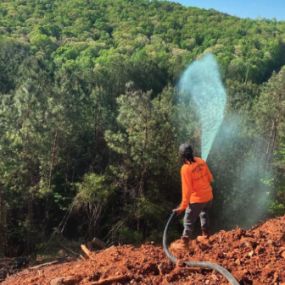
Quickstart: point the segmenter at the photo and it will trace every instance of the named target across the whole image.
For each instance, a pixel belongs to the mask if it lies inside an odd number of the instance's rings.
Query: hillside
[[[226,78],[242,81],[244,80],[259,83],[266,81],[274,70],[278,70],[285,62],[284,53],[284,33],[285,23],[276,21],[241,19],[211,10],[184,7],[178,4],[166,1],[128,0],[111,1],[93,0],[89,1],[73,0],[60,1],[56,0],[32,1],[18,0],[5,0],[0,3],[0,28],[3,35],[28,45],[38,57],[42,57],[53,63],[55,68],[73,68],[77,66],[85,69],[111,62],[120,55],[122,60],[126,60],[129,56],[133,62],[139,62],[147,57],[156,62],[163,73],[161,79],[160,86],[154,82],[148,83],[144,81],[144,88],[161,88],[165,86],[168,80],[176,80],[181,72],[181,67],[206,51],[215,53],[219,60]]]
[[[129,245],[113,246],[104,250],[93,253],[92,258],[88,260],[79,260],[57,265],[43,267],[39,269],[27,269],[9,278],[1,284],[6,285],[34,285],[67,284],[71,285],[80,284],[106,285],[111,284],[143,284],[147,285],[176,284],[194,284],[200,285],[209,284],[224,285],[228,284],[219,273],[206,270],[192,269],[185,267],[181,264],[176,266],[172,265],[165,256],[161,247],[150,244],[145,244],[139,247]],[[171,244],[170,248],[175,255],[186,260],[200,260],[216,262],[229,270],[241,284],[268,285],[278,284],[285,285],[285,216],[270,220],[250,230],[243,230],[239,228],[229,231],[221,231],[211,236],[208,240],[199,238],[191,242],[187,250],[182,248],[179,240]]]

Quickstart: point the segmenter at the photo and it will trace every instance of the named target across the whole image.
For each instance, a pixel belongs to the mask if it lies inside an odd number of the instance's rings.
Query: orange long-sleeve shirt
[[[195,162],[191,163],[186,163],[182,166],[181,171],[182,193],[182,201],[178,209],[185,210],[190,203],[204,203],[209,201],[213,199],[211,183],[213,181],[213,177],[205,161],[200,158],[195,157]]]

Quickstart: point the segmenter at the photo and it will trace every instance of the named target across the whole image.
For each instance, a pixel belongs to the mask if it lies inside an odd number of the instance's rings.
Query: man
[[[211,183],[213,181],[213,177],[205,161],[198,157],[194,157],[192,148],[189,143],[184,143],[178,148],[183,162],[181,169],[182,195],[182,200],[180,206],[172,211],[181,214],[185,209],[184,222],[184,229],[182,239],[186,244],[193,235],[193,227],[198,217],[200,217],[202,231],[202,235],[207,236],[209,235],[209,223],[208,212],[211,206],[213,197]]]

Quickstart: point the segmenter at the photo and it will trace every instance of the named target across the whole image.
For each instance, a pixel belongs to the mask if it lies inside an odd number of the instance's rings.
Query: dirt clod
[[[59,277],[55,278],[50,281],[50,285],[74,285],[79,284],[81,278],[77,276],[68,276],[66,277]]]

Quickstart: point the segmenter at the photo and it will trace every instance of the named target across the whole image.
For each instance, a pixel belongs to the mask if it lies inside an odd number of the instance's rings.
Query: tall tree
[[[284,184],[284,154],[285,132],[285,66],[277,73],[273,73],[273,75],[265,85],[261,94],[255,106],[255,114],[257,119],[258,131],[264,138],[266,142],[266,147],[264,150],[265,157],[268,165],[272,167],[275,174],[274,184],[276,193],[275,192],[276,198],[275,207],[278,213],[285,212],[284,202],[285,204],[284,195],[285,191]]]
[[[124,209],[128,217],[129,226],[132,227],[131,221],[134,220],[136,225],[134,229],[137,233],[141,231],[147,233],[150,229],[148,224],[153,224],[150,220],[150,216],[152,216],[153,221],[157,221],[158,213],[163,211],[163,205],[160,200],[162,195],[173,196],[167,192],[169,186],[165,189],[166,184],[158,180],[163,177],[165,182],[173,176],[173,170],[175,158],[175,130],[172,124],[172,112],[173,108],[171,96],[171,92],[165,91],[163,95],[151,100],[152,92],[144,92],[134,89],[133,83],[128,83],[125,94],[120,96],[117,101],[119,110],[117,121],[120,129],[116,132],[106,131],[106,138],[108,145],[116,154],[113,169],[118,182],[117,186],[122,192]]]

